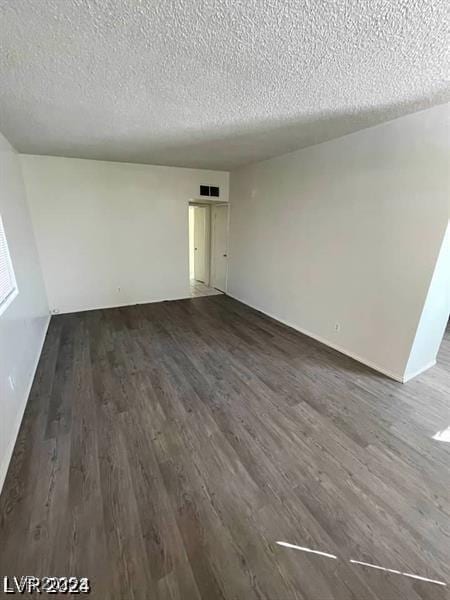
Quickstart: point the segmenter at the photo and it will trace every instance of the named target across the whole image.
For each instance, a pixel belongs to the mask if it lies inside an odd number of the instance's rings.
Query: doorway
[[[228,250],[228,206],[224,204],[201,203],[191,202],[189,206],[189,270],[191,297],[221,294],[226,291]]]

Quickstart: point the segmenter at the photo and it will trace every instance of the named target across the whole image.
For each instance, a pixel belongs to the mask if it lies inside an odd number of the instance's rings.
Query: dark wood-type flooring
[[[53,317],[0,502],[0,575],[73,575],[90,577],[93,598],[104,600],[152,599],[257,600],[443,600],[450,588],[350,563],[353,559],[450,583],[450,444],[431,439],[434,434],[450,426],[450,331],[446,335],[436,367],[403,386],[225,296],[216,296]],[[279,540],[338,556],[338,560],[276,545]]]

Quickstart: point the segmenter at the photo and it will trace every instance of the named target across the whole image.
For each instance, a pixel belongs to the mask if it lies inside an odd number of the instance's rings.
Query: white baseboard
[[[12,429],[12,434],[9,446],[6,452],[0,467],[0,493],[1,493],[16,443],[23,418],[30,394],[35,375],[46,337],[51,318],[48,314],[47,321],[44,326],[44,332],[35,359],[33,368],[31,372],[27,383],[25,395],[22,401],[22,406],[18,413],[15,425]]]
[[[246,301],[228,292],[227,295],[250,307],[283,324],[343,354],[375,370],[400,383],[406,383],[403,374],[399,374],[388,370],[367,359],[356,354],[332,342],[305,329],[299,327],[257,306],[253,305]]]
[[[57,312],[51,311],[51,314],[56,316],[60,314],[71,314],[99,310],[105,310],[117,308],[124,308],[133,306],[180,300],[192,298],[191,293],[187,291],[185,295],[169,297],[163,297],[156,299],[149,299],[129,302],[121,304],[110,304],[79,307],[57,309]]]

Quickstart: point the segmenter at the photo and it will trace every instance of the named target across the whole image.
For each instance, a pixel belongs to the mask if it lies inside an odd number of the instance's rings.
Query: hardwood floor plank
[[[403,386],[226,296],[215,296],[58,316],[51,323],[0,501],[0,575],[71,575],[90,577],[93,598],[119,600],[251,600],[445,600],[450,588],[350,562],[356,560],[450,584],[450,444],[437,441],[432,436],[450,425],[450,329],[446,332],[436,367]],[[277,541],[335,555],[337,559],[279,545]]]

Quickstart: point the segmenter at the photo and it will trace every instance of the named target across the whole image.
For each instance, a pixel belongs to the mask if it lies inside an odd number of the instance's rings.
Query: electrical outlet
[[[340,323],[336,322],[334,328],[336,332],[339,332],[341,328]]]

